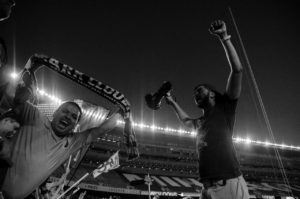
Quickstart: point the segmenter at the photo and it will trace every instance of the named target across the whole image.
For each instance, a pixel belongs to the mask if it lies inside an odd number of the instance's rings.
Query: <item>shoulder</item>
[[[232,98],[228,95],[226,93],[224,94],[219,98],[217,103],[219,108],[221,109],[227,113],[234,113],[236,109],[238,102],[238,98]]]
[[[200,129],[202,126],[205,119],[204,116],[202,116],[198,118],[192,120],[193,124],[194,130]]]
[[[35,114],[33,115],[37,116],[41,118],[44,118],[45,116],[38,108],[38,107],[28,102],[27,102],[23,103],[23,104],[25,111],[28,111],[28,114]]]
[[[237,102],[239,98],[234,98],[230,97],[226,92],[222,94],[221,94],[216,97],[216,100],[217,104],[221,104],[228,103]]]
[[[91,130],[89,129],[81,132],[73,132],[72,137],[71,135],[71,139],[74,141],[72,142],[84,143],[82,144],[87,144],[91,142],[92,142],[91,135]]]

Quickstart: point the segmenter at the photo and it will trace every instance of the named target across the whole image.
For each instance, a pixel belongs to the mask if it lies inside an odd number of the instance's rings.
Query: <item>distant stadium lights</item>
[[[151,127],[151,130],[156,130],[158,128],[154,125],[151,125],[150,129]]]
[[[37,89],[38,94],[42,95],[40,96],[45,96],[52,100],[53,102],[57,104],[61,104],[63,101],[55,96],[49,94],[43,90],[39,89]]]
[[[272,147],[272,143],[271,143],[267,141],[263,143],[264,145],[269,146],[271,145]]]
[[[16,79],[18,78],[19,74],[15,72],[11,72],[13,73],[10,73],[10,77],[15,80]]]
[[[246,142],[244,143],[248,144],[252,143],[252,140],[250,138],[246,138]]]
[[[265,142],[256,140],[252,140],[249,138],[244,139],[244,138],[237,137],[232,140],[236,143],[254,144],[262,146],[270,147],[274,147],[278,148],[296,150],[300,150],[300,147],[298,146],[289,145],[281,144],[271,143],[267,141]],[[153,130],[154,129],[169,133],[172,132],[172,133],[174,132],[180,134],[185,134],[193,136],[195,136],[198,134],[194,131],[187,131],[180,129],[178,130],[167,127],[166,128],[160,127],[153,125],[149,126],[142,123],[133,123],[133,125],[142,129],[144,128]],[[117,122],[119,125],[124,124],[124,121],[118,120],[118,122]]]
[[[269,147],[273,147],[285,149],[298,150],[300,150],[300,147],[298,146],[289,145],[281,144],[272,143],[268,141],[263,142],[261,141],[257,141],[249,139],[250,138],[245,139],[237,137],[238,138],[233,138],[233,141],[237,143],[245,143],[249,144],[249,143],[258,145],[263,146]]]
[[[46,94],[44,90],[39,90],[38,88],[38,93],[42,96]]]
[[[300,150],[300,146],[296,146],[283,144],[279,144],[273,143],[266,141],[265,142],[257,140],[252,140],[249,138],[244,139],[244,138],[237,137],[233,137],[233,141],[236,143],[254,144],[262,146],[270,147],[274,147],[278,148],[296,150]],[[162,132],[171,133],[176,133],[180,135],[184,134],[185,135],[197,136],[197,132],[193,131],[188,131],[181,129],[175,129],[167,127],[165,128],[154,125],[156,124],[148,125],[147,125],[143,123],[137,123],[133,122],[133,126],[137,127],[141,129],[149,129],[153,131],[158,130]],[[47,93],[43,90],[39,89],[37,89],[38,93],[43,96],[46,96],[54,102],[58,104],[64,102],[60,99]],[[104,116],[100,113],[101,114],[90,112],[92,111],[87,111],[83,110],[84,114],[95,117],[96,118],[103,118],[104,120]],[[117,123],[119,125],[125,125],[124,121],[118,120]]]

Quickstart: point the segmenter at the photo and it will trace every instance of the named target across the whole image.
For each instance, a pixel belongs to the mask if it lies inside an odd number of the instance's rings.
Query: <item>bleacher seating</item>
[[[131,178],[143,179],[149,173],[154,180],[152,190],[164,193],[173,192],[179,193],[186,192],[198,194],[201,189],[198,180],[197,153],[193,147],[194,139],[190,138],[178,138],[181,142],[177,141],[175,136],[170,136],[150,135],[143,134],[143,137],[137,133],[141,155],[139,159],[130,162],[126,162],[125,148],[121,144],[122,137],[116,132],[109,135],[105,135],[92,144],[90,148],[73,177],[71,181],[76,181],[87,172],[94,170],[100,163],[105,161],[116,151],[120,149],[120,158],[121,166],[117,169],[101,175],[95,179],[91,176],[84,180],[83,183],[94,185],[101,187],[120,188],[127,190],[136,190],[147,191],[148,188],[146,184],[131,186]],[[270,194],[275,196],[281,194],[288,194],[280,184],[284,184],[282,172],[283,170],[293,188],[294,193],[299,194],[300,180],[300,152],[296,151],[287,151],[279,150],[284,170],[281,167],[272,149],[259,146],[254,146],[250,149],[239,144],[235,144],[242,171],[245,178],[248,183],[249,189],[251,195]],[[270,186],[278,187],[269,192],[263,189],[259,189],[256,187],[263,187],[266,182]],[[59,176],[60,173],[58,169],[53,176]],[[97,191],[105,195],[105,192]],[[167,143],[166,139],[169,139]]]

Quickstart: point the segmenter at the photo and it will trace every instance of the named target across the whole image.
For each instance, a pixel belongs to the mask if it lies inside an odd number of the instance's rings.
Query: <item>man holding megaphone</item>
[[[211,34],[216,35],[224,48],[229,64],[231,70],[228,79],[225,92],[223,94],[217,91],[214,87],[209,84],[199,84],[194,89],[194,98],[196,105],[199,109],[201,114],[199,118],[193,119],[182,109],[171,94],[171,87],[168,89],[160,89],[160,94],[155,94],[148,98],[147,105],[154,110],[160,108],[160,99],[165,98],[167,103],[174,109],[180,121],[186,126],[193,129],[197,132],[196,145],[199,158],[199,167],[200,181],[204,186],[202,193],[202,199],[216,199],[220,198],[225,199],[248,199],[249,195],[246,183],[241,172],[240,167],[232,141],[232,137],[237,103],[241,92],[242,84],[242,65],[235,49],[231,41],[231,37],[227,32],[226,24],[222,20],[217,20],[212,23],[209,30]]]

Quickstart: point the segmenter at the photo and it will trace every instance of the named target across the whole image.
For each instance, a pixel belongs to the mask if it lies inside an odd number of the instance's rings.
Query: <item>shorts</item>
[[[226,183],[223,182],[223,180],[218,181],[214,183],[212,184],[214,185],[203,189],[201,195],[200,199],[249,199],[249,194],[247,185],[242,175],[240,176],[235,178],[229,179],[226,180]]]

